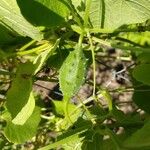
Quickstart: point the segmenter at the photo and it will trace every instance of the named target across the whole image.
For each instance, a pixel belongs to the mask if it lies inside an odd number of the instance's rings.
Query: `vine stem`
[[[88,117],[91,121],[93,124],[97,123],[94,121],[92,116],[90,112],[85,105],[79,96],[77,96],[77,97],[85,110],[87,113]]]
[[[78,109],[82,107],[83,107],[83,105],[87,104],[95,99],[93,99],[93,96],[92,96],[86,99],[87,100],[81,101],[83,102],[79,104],[71,113],[71,115]],[[100,94],[99,93],[98,98],[102,98],[102,94]]]
[[[87,32],[87,35],[90,43],[90,47],[92,55],[93,67],[93,96],[95,99],[96,85],[96,69],[95,56],[93,42],[91,36],[89,32]]]

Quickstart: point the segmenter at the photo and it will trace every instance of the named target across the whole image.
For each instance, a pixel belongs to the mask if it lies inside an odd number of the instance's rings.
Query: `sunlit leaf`
[[[59,78],[60,86],[62,91],[65,96],[70,97],[74,95],[79,89],[80,87],[83,83],[85,79],[86,63],[86,59],[82,50],[78,48],[78,45],[75,50],[71,52],[70,53],[64,62],[61,68],[59,74],[60,72]]]
[[[150,85],[150,64],[141,64],[137,66],[134,68],[132,75],[133,73],[133,76],[136,80],[141,82],[145,84],[146,85]]]
[[[38,55],[35,59],[33,63],[34,64],[36,68],[34,72],[35,75],[41,68],[49,57],[49,56],[53,54],[53,53],[56,49],[60,41],[59,39],[54,42],[56,43],[48,43],[47,48],[46,46],[46,50],[45,50]]]
[[[7,99],[6,104],[7,108],[11,115],[13,122],[14,123],[20,125],[24,124],[28,118],[29,118],[33,111],[35,106],[35,102],[34,98],[32,94],[32,74],[34,70],[34,67],[32,63],[27,63],[23,64],[20,64],[17,69],[16,76],[13,80],[10,88],[7,93]]]
[[[10,121],[7,122],[7,125],[4,131],[4,133],[8,140],[14,143],[23,143],[28,140],[32,138],[36,133],[37,128],[40,121],[40,108],[36,107],[35,108],[32,115],[31,115],[25,123],[24,125],[18,125],[14,124]]]
[[[16,0],[1,0],[0,3],[0,24],[1,24],[11,30],[14,31],[19,34],[24,36],[28,36],[32,38],[33,39],[37,40],[41,40],[43,38],[42,35],[38,29],[27,21],[22,15],[19,8]]]
[[[64,22],[66,17],[68,16],[69,10],[65,4],[60,0],[17,0],[18,4],[20,8],[21,12],[26,19],[33,24],[37,25],[38,26],[53,27],[58,26]],[[40,14],[39,12],[40,10]]]
[[[136,149],[139,148],[143,149],[142,148],[144,149],[144,147],[150,148],[150,141],[149,143],[150,139],[150,132],[148,132],[150,129],[150,121],[146,123],[142,128],[137,131],[124,142],[124,146],[128,148],[132,148]]]
[[[148,19],[150,19],[150,1],[148,0],[107,0],[92,0],[91,10],[90,14],[90,18],[93,26],[96,28],[115,29],[125,24],[129,24],[140,23],[145,21]]]
[[[103,136],[98,133],[96,133],[92,130],[88,130],[86,133],[86,137],[84,138],[82,146],[82,150],[101,150],[102,149],[103,141]]]
[[[58,139],[55,143],[51,144],[39,149],[40,150],[47,150],[59,147],[59,146],[67,143],[71,143],[76,141],[80,142],[83,138],[82,135],[87,129],[91,127],[91,121],[90,123],[87,121],[83,121],[83,125],[81,126],[77,126],[77,128],[75,129],[69,129],[57,138]],[[77,122],[78,124],[78,121]]]

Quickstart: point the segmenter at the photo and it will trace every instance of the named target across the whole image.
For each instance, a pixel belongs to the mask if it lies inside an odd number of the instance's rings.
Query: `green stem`
[[[75,113],[75,110],[76,112],[79,108],[83,107],[83,105],[87,104],[92,101],[94,100],[93,96],[90,97],[85,100],[81,102],[83,103],[81,103],[69,114],[71,115]],[[100,94],[97,95],[97,98],[101,98],[102,96],[101,92]]]
[[[36,42],[36,40],[33,40],[31,41],[23,46],[23,47],[20,48],[19,51],[22,51],[26,49],[30,46]]]
[[[103,45],[105,45],[109,47],[111,47],[111,43],[103,40],[96,37],[92,37],[92,40]]]
[[[90,43],[90,47],[92,55],[93,67],[93,97],[95,97],[96,87],[96,67],[95,58],[94,47],[93,42],[91,36],[89,32],[87,32],[87,35]]]
[[[77,96],[80,102],[87,113],[89,120],[91,120],[92,123],[95,124],[95,121],[94,121],[92,116],[90,112],[87,108],[83,102],[80,98],[81,97]]]
[[[141,45],[130,40],[125,38],[120,37],[116,37],[115,40],[117,40],[127,43],[132,44],[132,45],[144,48],[145,47]]]
[[[35,80],[37,80],[49,82],[56,82],[56,83],[60,80],[56,79],[53,79],[49,77],[35,77]]]
[[[123,61],[127,61],[131,62],[132,61],[132,57],[130,56],[128,57],[124,56],[126,57],[116,56],[109,56],[108,54],[101,52],[99,52],[97,56],[97,58],[101,57],[106,58],[110,58]],[[96,62],[100,63],[100,61],[96,60]]]
[[[82,49],[82,45],[84,36],[84,33],[81,33],[78,41],[79,49]]]

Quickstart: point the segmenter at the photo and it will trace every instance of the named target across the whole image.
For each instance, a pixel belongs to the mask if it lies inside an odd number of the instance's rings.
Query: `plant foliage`
[[[0,3],[0,108],[1,113],[0,120],[0,149],[6,149],[21,148],[25,145],[19,145],[29,141],[34,144],[34,149],[47,150],[56,148],[86,150],[111,150],[138,149],[136,150],[150,149],[150,82],[150,0],[1,0]],[[105,55],[107,60],[112,59],[122,61],[128,61],[130,65],[124,69],[118,70],[113,69],[112,78],[110,82],[103,85],[96,82],[98,63],[112,70],[112,67],[103,62]],[[51,83],[54,82],[60,85],[58,95],[48,99],[48,105],[46,100],[39,97],[35,87],[39,81]],[[132,112],[125,114],[114,99],[113,92],[121,93],[128,92],[131,90],[133,94],[131,104],[136,105],[136,109]],[[125,86],[125,88],[109,89],[109,85],[118,77],[125,81],[129,81],[121,72],[127,72],[130,80],[130,87]],[[84,84],[92,87],[92,91],[91,95],[85,99],[78,96],[78,93]],[[107,54],[106,48],[111,49],[119,49],[121,52],[121,56]],[[49,76],[44,72],[50,68],[54,71]],[[92,68],[92,79],[87,76],[88,70]],[[51,132],[55,132],[53,136],[49,136]],[[120,134],[120,127],[124,130]],[[144,110],[144,114],[138,112]]]

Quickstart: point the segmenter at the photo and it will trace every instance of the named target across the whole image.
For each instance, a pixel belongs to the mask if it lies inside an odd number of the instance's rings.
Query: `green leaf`
[[[13,120],[11,121],[15,124],[21,125],[25,123],[28,118],[29,118],[33,111],[35,106],[35,101],[32,92],[32,74],[34,70],[34,67],[32,63],[28,62],[24,64],[20,64],[17,69],[16,76],[13,80],[10,88],[7,93],[6,105],[8,110],[10,113]]]
[[[67,135],[64,139],[63,137],[60,141],[59,139],[58,141],[54,143],[39,149],[40,150],[49,150],[60,146],[61,145],[71,142],[75,141],[79,141],[79,139],[82,140],[79,138],[79,135],[85,131],[86,130],[81,129],[83,130],[76,131],[76,130],[73,132],[69,134],[71,135]]]
[[[75,129],[70,129],[64,133],[62,135],[58,136],[58,140],[54,143],[51,144],[39,149],[40,150],[49,150],[60,146],[67,143],[67,144],[70,143],[77,141],[79,142],[83,139],[82,135],[87,129],[91,127],[91,124],[90,124],[86,122],[85,124],[85,121],[83,126],[82,124],[82,126]]]
[[[125,24],[129,24],[140,23],[145,21],[148,19],[150,19],[150,1],[148,0],[107,0],[92,0],[91,10],[90,14],[90,18],[93,26],[96,28],[115,29]]]
[[[65,0],[64,2],[59,0],[34,0],[42,4],[53,12],[64,18],[68,15],[69,11],[67,6],[65,4]]]
[[[58,48],[55,52],[57,53],[49,57],[49,59],[47,61],[47,66],[51,68],[56,68],[58,71],[60,69],[62,65],[69,53],[67,50],[67,49]],[[59,57],[59,61],[57,60]]]
[[[144,31],[146,32],[129,32],[127,35],[126,33],[119,35],[119,36],[129,40],[138,44],[143,45],[141,46],[145,46],[148,45],[146,46],[150,45],[150,32],[148,31]],[[144,27],[143,28],[143,29],[150,28],[150,26],[146,26]],[[139,28],[138,26],[139,30],[142,30],[142,27],[139,26]],[[144,26],[144,23],[141,25]]]
[[[0,24],[0,45],[13,42],[15,39],[14,35],[15,37],[15,33],[10,33],[12,32],[5,27]]]
[[[25,19],[22,15],[19,8],[16,0],[1,0],[0,3],[0,24],[1,24],[5,27],[6,27],[11,30],[14,31],[19,34],[23,36],[28,36],[32,38],[33,39],[37,40],[41,40],[43,37],[39,30],[27,21]]]
[[[105,140],[104,139],[102,146],[101,144],[102,148],[99,150],[116,150],[116,147],[112,140],[110,138]]]
[[[62,101],[58,101],[54,100],[53,102],[52,100],[53,105],[53,109],[56,115],[64,116],[64,102]],[[74,117],[72,116],[76,115],[76,119],[77,118],[80,112],[80,108],[76,109],[76,106],[73,104],[69,103],[68,106],[68,113],[70,114],[74,111],[76,112],[71,115],[72,120]]]
[[[150,99],[149,101],[150,95],[150,86],[146,86],[145,85],[135,88],[134,95],[133,93],[133,98],[132,98],[134,101],[139,107],[140,108],[148,113],[150,113]]]
[[[67,143],[62,146],[62,149],[67,150],[83,150],[81,149],[82,141],[80,142],[81,141],[77,141],[73,142]]]
[[[80,117],[83,113],[80,108],[77,108],[76,105],[69,103],[68,102],[67,108],[68,106],[67,110],[68,108],[67,112],[70,120],[69,120],[66,118],[64,119],[60,126],[61,126],[61,129],[65,129],[67,128],[74,123],[75,123],[74,126],[76,126],[76,125],[75,121],[76,123],[79,119],[79,115]],[[55,115],[62,118],[63,117],[66,115],[64,110],[65,106],[64,101],[51,101],[53,102],[53,106],[52,108]],[[77,126],[78,128],[79,126],[79,122]],[[83,124],[84,126],[85,121]],[[81,124],[81,119],[80,122]],[[71,119],[71,123],[70,121]]]
[[[10,121],[7,122],[7,125],[4,131],[4,134],[8,140],[14,143],[22,143],[26,142],[26,141],[31,139],[36,133],[37,128],[40,121],[40,109],[39,107],[35,107],[35,108],[32,115],[31,115],[25,123],[24,125],[18,125],[14,124]]]
[[[150,63],[150,53],[143,53],[138,56],[138,61],[140,61],[142,63]]]
[[[35,59],[33,63],[34,64],[36,68],[34,72],[35,75],[41,68],[49,57],[49,56],[53,54],[53,53],[56,49],[60,41],[60,39],[58,39],[55,41],[55,45],[54,43],[48,43],[48,45],[45,51],[41,52]]]
[[[133,134],[126,140],[125,139],[124,146],[124,147],[138,149],[136,148],[140,148],[149,147],[150,149],[150,131],[149,133],[150,129],[150,121],[148,122],[140,129]]]
[[[143,64],[136,66],[134,69],[132,75],[133,73],[133,76],[136,80],[141,82],[145,84],[146,85],[150,85],[150,64]]]
[[[116,107],[114,107],[111,113],[112,117],[117,121],[117,123],[121,125],[125,130],[127,133],[127,130],[131,130],[131,128],[135,127],[134,128],[134,130],[132,129],[133,131],[137,129],[142,126],[143,126],[143,120],[142,122],[141,118],[139,114],[127,114],[123,113],[120,109],[119,111]],[[130,129],[129,126],[128,125],[130,125]]]
[[[64,111],[63,107],[64,103],[62,101],[58,101],[54,100],[53,102],[52,100],[53,108],[52,106],[53,112],[56,114],[54,115],[60,116],[64,116]]]
[[[81,17],[83,17],[85,13],[84,10],[85,12],[85,0],[72,0],[72,3],[75,9],[78,13],[80,16]]]
[[[29,97],[28,100],[28,101],[25,105],[21,110],[15,117],[12,121],[12,123],[19,125],[23,125],[26,121],[31,115],[34,109],[35,105],[35,100],[32,92],[31,92]]]
[[[85,133],[87,134],[84,140],[83,139],[82,150],[101,150],[102,149],[103,137],[103,136],[98,133],[96,133],[92,130],[89,130]]]
[[[63,93],[66,97],[70,97],[74,95],[79,89],[80,87],[83,83],[85,79],[86,65],[86,59],[82,50],[77,47],[76,48],[76,49],[70,53],[64,62],[60,70],[59,75],[59,80],[61,89]]]
[[[81,11],[85,10],[85,7],[84,0],[72,0],[72,3],[76,9],[76,10]]]
[[[107,114],[106,110],[105,112],[103,108],[96,104],[95,105],[89,108],[89,111],[91,115],[95,118],[102,119],[103,120],[104,118],[104,121]]]
[[[58,26],[63,22],[64,22],[69,12],[69,10],[65,4],[62,1],[58,0],[17,0],[19,6],[23,15],[27,20],[33,24],[36,24],[38,26],[53,27]],[[40,14],[39,12],[40,10]]]

